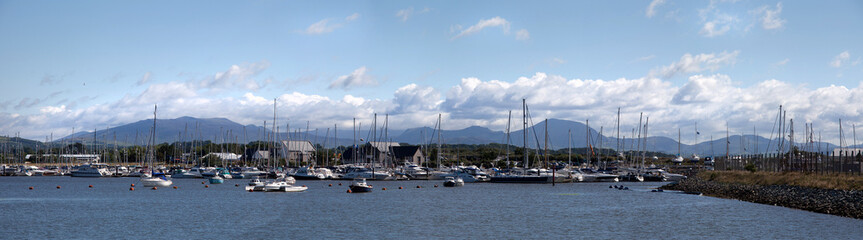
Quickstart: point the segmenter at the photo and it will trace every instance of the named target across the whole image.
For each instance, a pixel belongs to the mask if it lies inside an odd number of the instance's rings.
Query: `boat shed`
[[[314,160],[314,155],[316,150],[310,141],[296,141],[292,140],[290,141],[282,141],[282,152],[281,156],[291,161],[309,162]]]

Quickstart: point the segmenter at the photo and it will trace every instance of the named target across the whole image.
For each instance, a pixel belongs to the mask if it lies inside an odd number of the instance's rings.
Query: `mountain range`
[[[238,143],[271,139],[272,129],[254,125],[243,125],[224,118],[204,118],[183,117],[174,119],[157,119],[156,124],[157,143],[198,140],[217,142],[234,142]],[[647,150],[673,154],[681,154],[686,156],[696,153],[703,156],[725,155],[727,146],[729,154],[765,153],[770,145],[770,152],[776,152],[777,142],[760,136],[748,135],[735,135],[729,137],[700,142],[694,145],[680,144],[674,139],[662,136],[651,136],[647,138]],[[598,131],[580,122],[556,119],[547,119],[528,128],[528,145],[532,148],[543,148],[547,124],[549,149],[576,148],[584,148],[588,139],[587,132],[591,133],[589,140],[594,147],[617,149],[618,142],[616,138],[607,133],[600,136]],[[58,143],[81,142],[89,144],[95,140],[97,144],[145,145],[149,139],[150,131],[153,126],[153,119],[136,122],[94,132],[78,132],[53,142]],[[480,126],[474,126],[457,130],[444,130],[439,133],[443,144],[482,144],[507,142],[507,134],[502,131],[496,131]],[[431,127],[420,127],[402,130],[391,130],[388,135],[391,141],[410,144],[433,144],[438,142],[438,133]],[[329,147],[333,147],[332,132],[327,137],[325,129],[316,131],[295,131],[289,135],[281,131],[277,138],[283,140],[289,137],[296,140],[306,140]],[[339,131],[338,145],[350,146],[355,142],[349,126],[345,126],[344,130]],[[639,143],[638,138],[621,137],[619,149],[627,151],[635,149]],[[524,129],[509,133],[509,144],[521,147],[524,141]],[[366,129],[359,132],[357,143],[384,138],[382,133],[374,139]],[[829,151],[837,146],[825,142],[822,146],[822,151]]]

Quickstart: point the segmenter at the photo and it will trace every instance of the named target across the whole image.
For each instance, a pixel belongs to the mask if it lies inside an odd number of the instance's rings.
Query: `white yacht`
[[[582,168],[581,171],[583,175],[583,178],[585,182],[618,182],[619,180],[619,176],[617,175],[609,174],[598,172],[590,168]]]
[[[112,175],[108,169],[107,164],[99,163],[95,163],[93,164],[85,165],[81,166],[77,169],[72,171],[71,174],[72,177],[104,177]]]
[[[285,179],[278,179],[274,181],[266,184],[265,183],[264,189],[265,191],[270,192],[274,191],[285,192],[300,192],[304,191],[308,189],[308,187],[302,186],[294,186]]]
[[[333,174],[329,169],[323,168],[305,167],[301,167],[293,174],[292,174],[294,178],[302,180],[321,180],[331,178],[333,178]]]
[[[172,180],[168,178],[165,174],[161,173],[155,173],[151,174],[146,174],[141,177],[140,181],[141,181],[143,186],[146,187],[167,187],[171,185],[172,185]]]
[[[464,186],[465,181],[463,181],[463,179],[459,177],[446,177],[445,180],[444,184],[443,182],[444,187],[457,187]]]
[[[359,167],[353,167],[346,170],[348,171],[343,176],[344,179],[358,179],[360,178],[372,180],[385,180],[392,179],[392,174],[386,171],[377,170],[373,171],[369,168]]]

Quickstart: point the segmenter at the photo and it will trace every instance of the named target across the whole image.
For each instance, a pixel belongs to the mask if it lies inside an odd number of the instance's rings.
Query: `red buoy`
[[[177,186],[173,186],[174,189],[178,189],[178,187]]]
[[[235,184],[235,187],[238,187],[239,185],[240,184]]]
[[[385,186],[383,189],[382,187],[382,190],[386,190]]]
[[[339,186],[343,185],[341,184],[343,183],[338,183]]]
[[[29,190],[33,190],[34,189],[31,185],[31,187],[29,187]]]
[[[133,183],[132,182],[131,187],[134,187],[136,185]]]
[[[422,187],[418,185],[416,188],[420,188]]]
[[[306,187],[306,185],[302,185],[302,187]]]
[[[56,188],[59,189],[62,187],[58,185]]]
[[[330,187],[332,187],[332,184],[327,185]]]
[[[134,187],[130,187],[129,191],[130,189],[130,191],[134,191]]]
[[[202,180],[201,184],[205,184],[204,180],[203,182]]]
[[[403,189],[404,188],[400,186],[399,189]]]
[[[349,189],[348,191],[347,189],[347,193],[351,193],[353,192]]]
[[[93,188],[93,185],[89,185],[89,188]]]
[[[205,188],[208,188],[209,186],[210,185],[205,185]]]
[[[155,187],[152,187],[152,190],[157,190],[157,187],[153,186]]]

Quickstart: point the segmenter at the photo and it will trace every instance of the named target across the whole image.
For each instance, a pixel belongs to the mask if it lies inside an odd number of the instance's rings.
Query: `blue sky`
[[[431,126],[438,112],[444,114],[451,129],[477,125],[499,130],[505,126],[505,111],[519,109],[519,98],[526,98],[538,117],[550,117],[612,125],[617,106],[625,109],[623,124],[635,125],[639,111],[653,117],[654,134],[672,136],[677,128],[691,128],[698,121],[701,132],[723,134],[726,120],[732,128],[749,133],[753,126],[768,133],[779,104],[786,105],[797,122],[815,122],[827,136],[838,135],[838,118],[849,124],[862,122],[863,103],[863,4],[858,1],[684,1],[667,0],[611,2],[565,1],[530,2],[470,1],[344,1],[322,2],[274,1],[157,1],[135,2],[97,1],[76,2],[0,1],[0,78],[6,90],[0,98],[0,134],[42,139],[50,133],[67,135],[72,129],[102,128],[148,118],[153,104],[160,104],[160,117],[224,117],[245,124],[258,124],[272,115],[272,98],[279,98],[280,118],[291,123],[311,121],[315,128],[348,123],[354,116],[366,121],[376,112],[393,114],[393,128]]]

